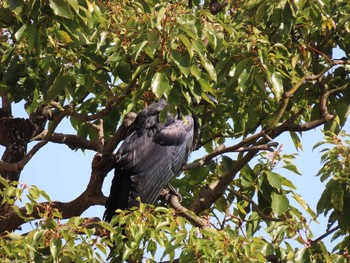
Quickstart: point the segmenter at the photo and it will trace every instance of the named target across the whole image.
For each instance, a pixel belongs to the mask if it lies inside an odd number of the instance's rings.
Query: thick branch
[[[7,95],[8,94],[4,93],[2,95],[1,93],[2,105],[2,106],[0,110],[0,118],[6,117],[10,117],[12,116],[12,112],[11,103],[9,99],[8,100]]]
[[[43,140],[37,143],[20,161],[12,163],[5,162],[1,160],[0,161],[0,171],[2,170],[12,172],[18,172],[22,170],[23,168],[31,159],[38,151],[40,149],[45,145],[46,145],[54,131],[65,115],[64,114],[60,114],[55,117],[55,118],[50,127],[50,128],[47,133],[44,137]]]
[[[165,198],[175,210],[177,215],[187,219],[187,220],[195,226],[199,227],[201,228],[209,225],[209,222],[197,216],[190,210],[182,206],[179,199],[179,196],[176,195],[171,193],[171,191],[168,191],[164,190],[162,194]]]
[[[19,208],[21,215],[28,217],[32,217],[35,219],[41,219],[40,213],[43,213],[48,206],[52,209],[58,209],[62,214],[62,218],[70,218],[74,216],[80,216],[85,210],[94,205],[104,205],[106,200],[106,199],[101,190],[104,178],[108,172],[112,169],[113,163],[113,158],[110,156],[105,156],[99,153],[95,155],[92,164],[92,170],[90,180],[86,189],[82,194],[75,199],[67,203],[59,202],[46,203],[48,202],[41,203],[35,206],[32,214],[28,215],[27,216],[25,207]],[[0,218],[0,233],[7,231],[12,231],[16,229],[26,221],[13,211],[12,211]]]
[[[93,205],[103,205],[107,199],[103,195],[97,196],[90,196],[86,194],[82,194],[82,195],[72,201],[67,203],[61,202],[50,202],[52,203],[44,202],[39,204],[34,207],[33,213],[29,214],[26,213],[27,211],[25,207],[22,207],[18,210],[22,216],[21,217],[13,210],[7,214],[0,218],[0,233],[7,231],[11,232],[17,229],[18,227],[26,222],[25,218],[41,219],[40,214],[44,214],[48,207],[52,210],[57,209],[62,213],[62,218],[70,218],[74,216],[78,216],[82,214],[88,208]]]
[[[25,156],[21,161],[14,163],[10,163],[0,160],[0,170],[4,170],[12,172],[18,172],[22,170],[23,168],[30,160],[36,153],[39,149],[43,147],[47,142],[45,141],[41,141],[35,145]]]
[[[56,143],[63,144],[67,145],[70,149],[74,150],[79,149],[86,149],[90,150],[97,151],[98,147],[98,143],[87,140],[85,140],[76,135],[57,133],[53,133],[49,139],[47,139],[51,142]],[[43,140],[43,138],[47,136],[48,131],[46,130],[34,138],[32,139],[35,140]]]
[[[238,172],[255,156],[258,151],[249,151],[245,156],[240,159],[219,179],[212,183],[208,186],[201,189],[197,197],[192,204],[191,209],[193,211],[197,214],[204,210],[208,209],[211,205],[223,195],[227,187],[232,181]]]

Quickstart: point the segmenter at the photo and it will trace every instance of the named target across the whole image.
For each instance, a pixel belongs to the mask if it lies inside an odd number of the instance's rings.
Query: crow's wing
[[[164,187],[173,177],[179,173],[183,165],[186,161],[192,145],[193,139],[193,119],[188,116],[185,122],[181,119],[175,119],[167,125],[160,127],[157,132],[146,130],[142,135],[132,139],[133,148],[128,143],[126,148],[121,148],[121,155],[120,160],[117,164],[116,173],[127,174],[130,176],[132,182],[131,193],[132,198],[140,197],[141,201],[145,203],[154,203],[158,197],[161,191]]]

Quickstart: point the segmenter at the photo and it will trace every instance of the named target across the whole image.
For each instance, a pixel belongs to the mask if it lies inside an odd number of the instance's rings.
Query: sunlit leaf
[[[298,168],[293,164],[287,164],[282,167],[296,174],[301,175],[302,175]]]
[[[280,216],[281,215],[288,210],[289,204],[288,198],[285,196],[280,194],[272,193],[271,196],[272,201],[271,206],[272,210],[278,215]]]
[[[193,51],[192,46],[188,38],[184,35],[178,35],[178,37],[182,42],[185,46],[187,51],[190,56],[190,59],[192,59],[193,55]]]
[[[143,49],[146,45],[149,42],[145,40],[146,41],[143,41],[137,44],[134,49],[133,56],[133,60],[136,61]]]
[[[277,101],[279,101],[281,99],[283,92],[283,83],[281,74],[278,72],[273,72],[271,76],[271,78],[272,90]]]
[[[282,176],[278,174],[271,171],[265,171],[266,175],[267,175],[267,179],[271,186],[276,188],[277,189],[281,189],[282,183]]]
[[[15,36],[16,40],[19,41],[21,40],[23,36],[26,29],[27,29],[27,25],[22,25],[17,31],[14,36]]]
[[[69,6],[65,0],[50,0],[49,2],[51,7],[55,14],[55,15],[67,18],[73,18],[73,14]]]
[[[294,260],[297,262],[303,263],[307,263],[312,261],[311,256],[312,256],[312,252],[311,252],[310,248],[301,248],[303,249],[299,249],[296,253]]]
[[[302,206],[305,211],[307,211],[310,216],[314,219],[316,219],[316,214],[305,201],[302,197],[294,192],[292,192],[292,195],[295,200]]]
[[[169,94],[171,87],[169,83],[169,81],[165,73],[163,72],[157,72],[152,79],[151,88],[154,94],[159,98],[160,98],[164,95],[166,96]]]
[[[61,239],[57,238],[52,238],[50,242],[50,251],[52,255],[55,260],[57,259],[59,254],[60,254],[62,246],[62,242]]]

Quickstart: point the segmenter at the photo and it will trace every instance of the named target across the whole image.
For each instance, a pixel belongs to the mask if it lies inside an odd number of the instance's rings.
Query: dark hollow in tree
[[[162,99],[158,102],[150,105],[142,110],[137,116],[129,130],[126,138],[117,152],[117,160],[115,166],[115,173],[112,183],[109,196],[106,203],[106,209],[104,215],[104,220],[110,221],[117,209],[125,209],[137,205],[136,199],[138,196],[143,203],[152,204],[156,201],[164,187],[178,174],[187,160],[193,146],[194,137],[196,126],[194,118],[191,116],[182,117],[179,110],[175,117],[168,114],[164,122],[160,122],[160,114],[167,105],[166,101]]]

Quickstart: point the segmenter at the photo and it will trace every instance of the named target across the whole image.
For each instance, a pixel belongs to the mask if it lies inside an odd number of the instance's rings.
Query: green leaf
[[[191,75],[195,77],[196,80],[199,80],[201,77],[201,71],[197,65],[192,65],[190,69]]]
[[[68,3],[64,0],[50,0],[49,3],[49,4],[55,15],[70,19],[73,18],[73,14]]]
[[[134,51],[132,57],[134,61],[136,61],[139,55],[145,46],[146,46],[148,42],[149,41],[145,40],[139,43],[135,46]]]
[[[302,175],[298,168],[293,164],[290,163],[283,166],[283,168],[284,168],[299,175]]]
[[[297,133],[293,132],[289,132],[290,135],[294,145],[297,151],[298,149],[303,150],[301,142],[299,137]]]
[[[266,175],[267,175],[267,179],[269,183],[272,187],[274,187],[279,190],[280,188],[281,190],[282,182],[282,176],[278,174],[271,171],[265,171]]]
[[[195,21],[187,19],[185,19],[185,18],[181,16],[177,18],[177,20],[179,27],[185,34],[186,35],[193,39],[198,39],[198,34],[196,26]]]
[[[37,29],[35,25],[36,24],[30,24],[28,27],[27,31],[28,43],[28,50],[32,51],[35,47],[36,48],[35,44],[36,44],[37,33]]]
[[[159,48],[160,36],[160,34],[158,30],[154,29],[152,29],[147,35],[148,44],[151,48],[153,53]]]
[[[317,217],[317,215],[316,214],[305,201],[302,197],[294,192],[292,192],[292,195],[293,197],[303,208],[315,221]]]
[[[22,235],[15,233],[9,233],[4,236],[7,238],[9,238],[13,240],[21,240],[23,238]]]
[[[45,230],[36,230],[33,237],[33,242],[35,246],[37,243],[40,243],[42,237],[45,232]]]
[[[190,59],[192,59],[193,55],[193,51],[191,43],[188,38],[184,35],[178,35],[177,37],[180,39],[186,48],[186,49],[190,56]]]
[[[128,83],[129,83],[132,77],[132,71],[130,67],[130,64],[126,62],[120,62],[116,68],[118,76],[123,82]]]
[[[200,56],[200,60],[202,65],[206,70],[208,72],[211,79],[212,80],[215,82],[217,81],[217,76],[216,71],[214,67],[210,61],[206,58],[204,56]]]
[[[312,150],[314,150],[320,146],[321,146],[327,143],[328,142],[322,141],[317,143],[313,146]]]
[[[260,227],[259,216],[256,212],[252,212],[250,215],[248,220],[247,221],[246,229],[248,238],[249,237],[252,237],[255,233],[255,232],[259,230]]]
[[[187,78],[190,73],[190,69],[191,65],[189,57],[186,53],[186,55],[181,54],[175,50],[172,53],[171,58],[180,70],[182,74],[184,74]]]
[[[201,78],[200,77],[199,82],[202,88],[202,90],[208,93],[214,94],[213,93],[215,92],[213,88],[210,83],[205,80],[206,79]]]
[[[73,41],[67,32],[66,32],[62,30],[57,30],[56,33],[59,41],[63,44],[68,44],[72,42]]]
[[[79,9],[79,4],[77,0],[67,0],[67,1],[69,4],[73,9],[74,10],[78,11]]]
[[[272,201],[271,206],[272,209],[276,214],[280,216],[285,212],[286,212],[289,206],[289,202],[286,196],[274,193],[272,193],[271,196]]]
[[[156,26],[158,29],[162,29],[162,25],[164,18],[165,13],[167,9],[165,7],[161,7],[159,11],[158,12],[157,18],[156,21]]]
[[[25,204],[26,210],[27,215],[30,215],[33,211],[33,205],[31,203],[27,203]]]
[[[205,69],[208,73],[211,79],[212,80],[216,82],[217,80],[217,76],[216,71],[210,60],[205,57],[205,50],[202,43],[198,41],[194,41],[192,47],[198,54],[201,62],[201,64]]]
[[[299,10],[302,10],[307,1],[308,0],[297,0],[293,2],[295,3],[295,4]]]
[[[58,238],[52,238],[50,241],[50,250],[51,254],[55,260],[57,259],[59,254],[60,254],[62,246],[62,240]]]
[[[284,177],[282,177],[282,185],[283,185],[295,190],[296,188],[295,186],[291,181]]]
[[[324,125],[324,129],[329,132],[331,132],[337,134],[339,133],[340,129],[340,119],[338,115],[336,115],[334,119],[330,121],[325,123]]]
[[[337,183],[335,183],[332,188],[331,195],[331,202],[335,209],[341,212],[343,211],[344,201],[344,192],[341,184]]]
[[[254,68],[250,67],[242,70],[238,78],[238,86],[243,93],[245,93],[249,87],[250,85],[251,76]],[[241,63],[240,65],[242,65]]]
[[[278,72],[273,72],[270,79],[272,87],[272,92],[273,92],[276,99],[276,101],[279,101],[281,99],[283,92],[283,82],[281,74]]]
[[[70,78],[68,76],[64,76],[60,73],[56,78],[53,83],[51,87],[50,86],[47,92],[47,101],[49,101],[55,98],[56,96],[61,95],[61,93],[66,87],[69,82]]]
[[[23,25],[21,25],[23,26],[18,29],[20,30],[17,30],[17,31],[14,36],[15,36],[16,40],[19,41],[21,40],[27,27],[25,24]]]
[[[164,95],[167,97],[168,94],[170,93],[171,87],[169,84],[169,81],[165,73],[163,72],[157,72],[152,79],[151,86],[152,91],[159,99]]]
[[[299,250],[298,250],[295,255],[295,259],[294,257],[295,262],[302,263],[307,263],[312,262],[312,257],[311,259],[312,253],[310,249],[311,248],[303,248]]]

